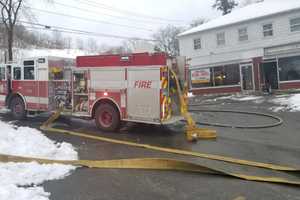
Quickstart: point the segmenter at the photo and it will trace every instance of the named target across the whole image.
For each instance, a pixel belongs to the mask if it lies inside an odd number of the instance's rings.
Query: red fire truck
[[[122,121],[128,121],[152,124],[161,124],[170,123],[182,119],[172,108],[174,99],[170,93],[171,84],[169,69],[177,64],[175,59],[170,59],[164,54],[156,53],[158,54],[140,53],[141,54],[119,55],[110,55],[88,56],[77,57],[76,60],[51,57],[45,57],[26,59],[18,63],[4,64],[0,66],[0,108],[6,107],[11,110],[12,115],[17,119],[22,119],[27,116],[42,112],[52,112],[62,105],[64,108],[63,114],[78,117],[95,119],[95,123],[100,129],[110,131],[116,130]]]

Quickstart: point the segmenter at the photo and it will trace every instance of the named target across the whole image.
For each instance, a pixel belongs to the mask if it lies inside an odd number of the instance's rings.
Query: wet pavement
[[[219,176],[191,173],[163,171],[90,169],[80,168],[62,180],[48,182],[44,184],[45,190],[51,193],[51,200],[88,200],[163,199],[194,199],[213,200],[224,199],[233,200],[239,197],[244,197],[245,199],[300,200],[300,187],[246,181]],[[284,119],[284,124],[278,127],[263,129],[237,129],[212,127],[218,131],[218,139],[214,141],[199,141],[195,143],[187,143],[183,133],[185,124],[181,123],[166,127],[130,123],[123,127],[119,133],[102,133],[96,129],[92,121],[88,122],[74,118],[69,126],[59,122],[55,126],[78,131],[86,131],[93,135],[97,135],[166,147],[176,148],[252,160],[292,166],[300,169],[300,122],[300,112],[291,113],[287,112],[273,113],[268,109],[273,106],[267,102],[222,100],[205,103],[202,99],[198,99],[192,103],[203,104],[192,109],[226,109],[263,112],[277,115]],[[197,158],[175,155],[137,148],[84,139],[56,133],[44,133],[50,138],[59,142],[66,141],[76,146],[80,159],[116,159],[150,157],[176,158],[197,163],[232,172],[270,176],[274,175],[284,177],[300,179],[300,175],[273,172],[266,170]],[[195,116],[199,121],[236,124],[254,125],[275,122],[268,118],[226,113],[200,113]],[[36,128],[47,118],[32,118],[22,122],[14,122],[14,124]],[[11,121],[10,115],[1,115],[1,120]]]

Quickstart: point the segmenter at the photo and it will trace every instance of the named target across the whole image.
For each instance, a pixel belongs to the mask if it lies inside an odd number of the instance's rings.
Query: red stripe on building
[[[299,89],[300,87],[300,81],[294,81],[296,82],[292,82],[280,83],[280,88],[281,90],[294,89]]]
[[[239,86],[235,86],[233,87],[211,88],[200,89],[194,90],[192,91],[193,95],[207,94],[220,93],[236,93],[241,92],[241,87]]]

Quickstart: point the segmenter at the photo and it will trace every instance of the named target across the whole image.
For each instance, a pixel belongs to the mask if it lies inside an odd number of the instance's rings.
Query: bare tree
[[[109,49],[104,52],[104,54],[124,54],[128,53],[124,47],[122,46],[113,46],[115,47],[110,47]]]
[[[52,39],[54,44],[54,48],[58,49],[62,49],[64,47],[64,43],[62,35],[62,33],[57,30],[56,30],[54,31],[53,31],[52,35]]]
[[[84,48],[84,43],[82,39],[81,38],[77,38],[76,41],[76,45],[78,49],[83,50]]]
[[[158,32],[153,35],[154,40],[156,40],[155,45],[155,51],[164,52],[165,52],[172,56],[176,56],[179,55],[179,42],[177,38],[177,35],[183,31],[183,28],[170,25],[160,29]]]
[[[14,30],[17,20],[18,15],[21,7],[23,3],[23,0],[0,0],[1,9],[1,13],[2,21],[5,27],[7,35],[8,49],[8,60],[11,61],[13,60],[13,52],[12,50],[14,38]]]
[[[20,11],[24,11],[24,16],[32,20],[33,16],[29,11],[28,13],[29,8],[24,5],[28,1],[26,0],[0,0],[1,18],[3,24],[4,24],[7,40],[8,60],[11,61],[13,60],[13,53],[14,33],[16,24],[19,17]],[[52,0],[45,0],[49,2]],[[22,9],[25,8],[27,9]]]
[[[87,43],[87,48],[90,53],[94,53],[97,52],[98,48],[97,40],[96,40],[93,38],[88,38]]]
[[[142,40],[135,38],[131,38],[133,39],[130,39],[123,41],[122,45],[127,53],[136,53],[149,52],[153,52],[154,50],[154,43],[149,41]]]
[[[72,37],[68,36],[66,37],[64,37],[63,42],[64,42],[63,47],[67,49],[71,49],[72,47]]]

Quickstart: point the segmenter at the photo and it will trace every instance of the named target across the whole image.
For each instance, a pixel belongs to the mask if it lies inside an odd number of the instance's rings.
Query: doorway
[[[277,62],[275,61],[273,62],[266,62],[262,64],[262,68],[261,73],[262,71],[263,82],[266,90],[267,89],[279,89],[278,78],[278,73]]]
[[[251,64],[244,64],[240,66],[241,74],[242,89],[245,91],[247,91],[254,90],[253,71],[253,65]]]

